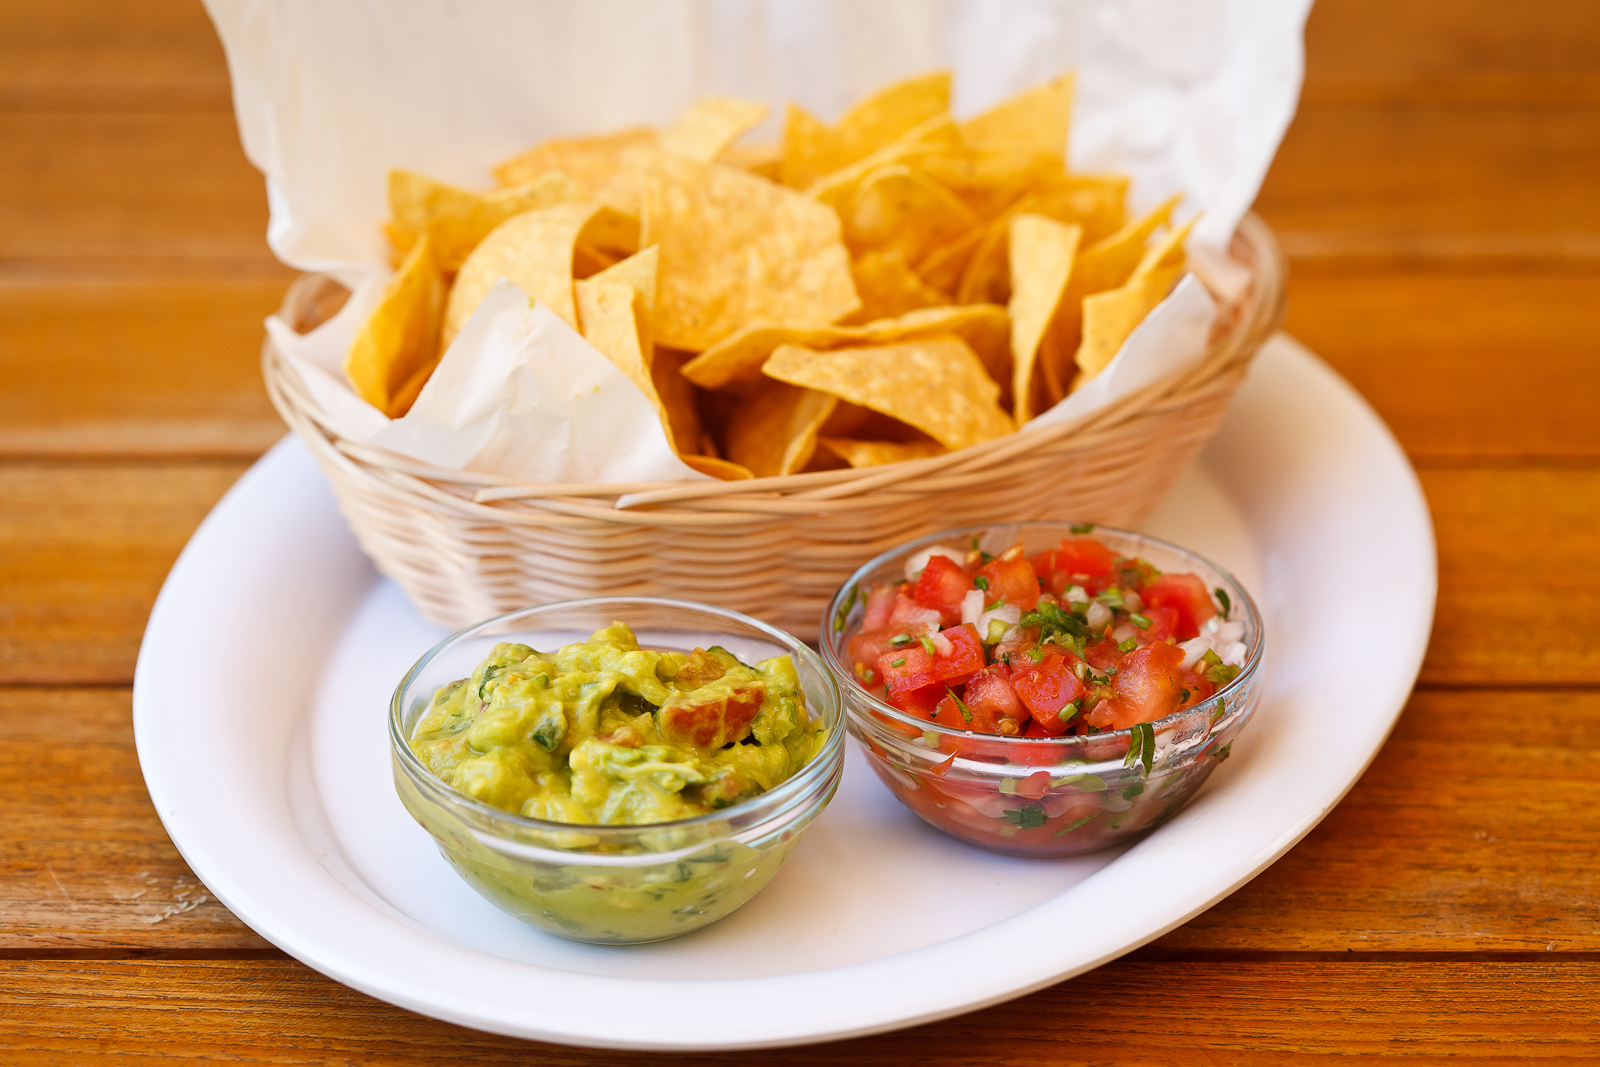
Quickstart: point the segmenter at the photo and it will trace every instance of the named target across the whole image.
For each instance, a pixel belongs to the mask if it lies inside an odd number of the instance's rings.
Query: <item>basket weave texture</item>
[[[1271,232],[1256,216],[1247,216],[1234,239],[1233,256],[1250,271],[1251,282],[1238,299],[1223,306],[1203,361],[1070,425],[1032,428],[944,455],[882,466],[728,482],[549,485],[429,467],[411,458],[342,438],[331,430],[305,386],[269,340],[263,351],[264,376],[274,405],[319,460],[363,549],[432,622],[455,629],[518,607],[599,595],[662,595],[698,600],[755,615],[813,641],[828,600],[861,563],[900,542],[946,528],[1011,521],[1062,520],[1134,526],[1151,511],[1217,427],[1255,352],[1280,324],[1284,313],[1285,264]],[[320,275],[305,275],[292,285],[281,313],[302,333],[323,321],[337,284]]]

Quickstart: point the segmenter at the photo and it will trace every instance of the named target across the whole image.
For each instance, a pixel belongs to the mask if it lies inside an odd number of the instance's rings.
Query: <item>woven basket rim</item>
[[[986,469],[1001,468],[1038,451],[1086,453],[1129,421],[1189,405],[1198,394],[1233,388],[1262,342],[1282,323],[1285,304],[1286,263],[1272,232],[1256,214],[1242,219],[1232,245],[1233,258],[1247,269],[1251,279],[1237,299],[1223,303],[1206,355],[1197,363],[1073,421],[1046,426],[1025,425],[1009,435],[934,456],[866,467],[727,481],[668,481],[625,483],[540,483],[490,474],[438,468],[406,455],[344,438],[328,426],[326,415],[268,335],[262,348],[263,373],[271,400],[284,419],[324,459],[348,471],[397,483],[459,513],[490,521],[506,521],[508,510],[555,513],[606,521],[678,524],[698,513],[722,526],[738,510],[751,517],[828,510],[854,497],[900,491],[913,495],[930,490],[921,483],[946,476],[969,477]],[[290,285],[279,314],[302,333],[323,322],[307,319],[334,280],[323,274],[303,274]]]

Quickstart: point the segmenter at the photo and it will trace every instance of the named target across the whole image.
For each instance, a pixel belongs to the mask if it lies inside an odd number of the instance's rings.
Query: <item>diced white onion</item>
[[[1130,612],[1140,612],[1143,606],[1142,599],[1137,592],[1129,590],[1123,593],[1123,605],[1126,610]]]
[[[1004,622],[1008,628],[1015,626],[1020,622],[1021,614],[1020,608],[1015,605],[1002,603],[980,614],[976,624],[977,629],[980,635],[988,635],[990,624],[994,621]]]
[[[1070,603],[1087,603],[1091,600],[1085,589],[1080,585],[1072,585],[1065,591],[1065,600]]]
[[[952,642],[942,633],[935,631],[928,635],[938,656],[950,656],[954,650]]]
[[[1211,646],[1207,637],[1203,635],[1180,644],[1179,648],[1184,652],[1184,658],[1181,664],[1181,669],[1187,670],[1191,668]]]
[[[1237,642],[1241,641],[1244,634],[1244,622],[1240,620],[1233,620],[1222,624],[1216,629],[1217,636],[1220,640]]]
[[[936,555],[944,556],[960,564],[964,564],[964,554],[942,545],[935,545],[917,551],[907,558],[905,565],[905,574],[908,581],[917,581],[931,558]]]
[[[1088,628],[1092,631],[1098,632],[1102,630],[1112,621],[1112,611],[1099,601],[1094,601],[1089,606],[1086,617]]]
[[[980,590],[975,589],[969,591],[964,595],[961,607],[961,617],[963,623],[977,625],[983,612],[984,604],[984,593]],[[979,626],[980,635],[985,631]]]
[[[1220,616],[1213,615],[1204,622],[1201,627],[1201,634],[1205,636],[1215,635],[1223,622]]]
[[[1131,638],[1135,638],[1137,634],[1136,628],[1130,623],[1126,622],[1117,626],[1112,632],[1112,638],[1120,643]]]
[[[1239,641],[1225,641],[1217,650],[1222,662],[1230,666],[1242,667],[1245,661],[1247,646]]]

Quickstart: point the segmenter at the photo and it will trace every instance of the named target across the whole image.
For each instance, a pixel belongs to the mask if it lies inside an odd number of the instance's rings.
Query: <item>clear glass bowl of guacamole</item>
[[[404,677],[391,701],[390,734],[396,789],[409,812],[433,835],[443,856],[476,891],[519,920],[564,938],[602,944],[644,943],[680,936],[716,921],[751,899],[776,873],[838,788],[844,752],[840,690],[818,654],[777,628],[737,613],[691,602],[653,598],[612,597],[563,602],[507,613],[456,633],[430,650]]]

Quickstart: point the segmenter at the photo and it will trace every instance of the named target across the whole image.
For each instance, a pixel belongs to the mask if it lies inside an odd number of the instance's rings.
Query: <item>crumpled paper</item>
[[[613,0],[317,0],[205,0],[226,49],[245,154],[267,176],[271,249],[291,267],[330,273],[354,291],[342,313],[303,337],[274,317],[267,328],[340,434],[445,466],[554,483],[704,478],[675,458],[655,417],[637,421],[648,401],[570,329],[563,334],[505,292],[450,349],[409,415],[393,423],[350,391],[341,370],[345,350],[388,279],[386,172],[401,166],[461,185],[487,187],[490,166],[545,138],[668,121],[692,100],[711,92],[767,100],[776,114],[754,138],[776,138],[782,101],[791,99],[829,120],[866,93],[896,78],[943,66],[953,69],[957,118],[977,112],[1068,67],[1078,72],[1069,158],[1074,169],[1131,174],[1130,210],[1141,214],[1176,191],[1185,194],[1175,219],[1201,214],[1187,246],[1213,288],[1228,296],[1245,281],[1225,252],[1239,219],[1252,203],[1297,102],[1303,67],[1302,31],[1311,0]],[[1071,421],[1201,357],[1207,292],[1190,277],[1141,325],[1103,374],[1040,418]],[[576,363],[547,382],[530,369],[534,351]],[[580,379],[593,387],[579,405],[559,391]],[[511,367],[522,376],[508,395],[489,401]]]

